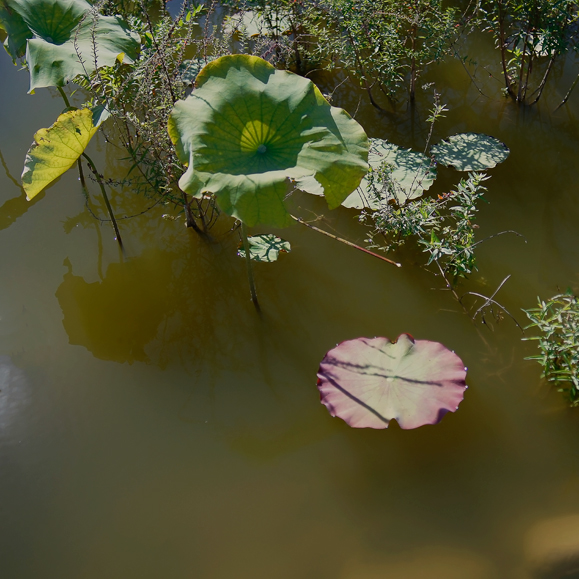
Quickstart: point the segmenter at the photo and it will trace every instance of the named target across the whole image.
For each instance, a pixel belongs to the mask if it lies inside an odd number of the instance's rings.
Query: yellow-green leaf
[[[92,137],[97,130],[93,123],[93,113],[91,109],[70,110],[59,116],[56,122],[49,128],[40,129],[34,136],[35,141],[30,148],[26,156],[24,170],[22,174],[22,182],[28,201],[33,198],[56,179],[66,172],[77,160],[84,151]]]

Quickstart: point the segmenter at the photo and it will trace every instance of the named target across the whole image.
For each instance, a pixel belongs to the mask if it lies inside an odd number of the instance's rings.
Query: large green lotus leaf
[[[291,247],[289,242],[278,237],[272,234],[262,234],[248,237],[250,256],[251,259],[258,262],[265,262],[269,263],[277,261],[280,253],[287,253],[291,251]],[[245,250],[241,246],[238,251],[238,256],[245,258]]]
[[[391,170],[385,182],[374,182],[374,186],[383,187],[378,198],[371,187],[367,176],[363,179],[359,187],[341,204],[346,207],[359,209],[368,208],[376,211],[382,203],[394,200],[401,205],[407,201],[421,196],[433,183],[436,177],[436,166],[430,158],[420,152],[401,148],[385,140],[373,138],[370,142],[369,163],[372,171],[377,171],[386,164]]]
[[[433,146],[430,150],[438,162],[446,166],[452,167],[459,171],[479,171],[491,168],[504,161],[510,153],[508,147],[496,138],[484,134],[472,133],[462,133],[450,137]]]
[[[318,385],[322,402],[328,409],[331,415],[340,417],[352,427],[386,429],[390,420],[395,419],[401,428],[408,429],[439,422],[447,412],[454,412],[463,398],[465,388],[466,368],[459,357],[440,343],[424,340],[415,340],[407,334],[401,334],[394,344],[387,338],[360,338],[343,342],[328,352],[322,361],[318,373]]]
[[[179,181],[180,188],[192,195],[199,197],[206,193],[215,193],[220,209],[252,226],[258,223],[285,226],[292,222],[283,200],[296,188],[325,197],[330,207],[335,209],[356,188],[367,171],[368,140],[363,128],[343,110],[330,106],[312,82],[290,72],[278,70],[261,58],[245,55],[223,56],[208,64],[198,75],[194,92],[186,100],[177,102],[170,116],[168,129],[179,159],[189,168]]]
[[[89,73],[102,66],[112,66],[122,53],[124,62],[131,64],[137,56],[140,45],[140,36],[130,32],[121,18],[110,16],[98,16],[95,23],[93,18],[91,5],[84,0],[0,0],[0,22],[9,34],[5,44],[14,59],[22,55],[26,45],[26,59],[29,65],[31,78],[30,91],[40,87],[61,86],[79,74]],[[95,61],[93,36],[97,46]]]
[[[26,156],[24,170],[22,174],[22,182],[28,201],[33,198],[52,182],[70,169],[84,151],[98,127],[93,124],[93,113],[90,109],[70,110],[59,116],[56,122],[49,128],[39,130],[34,137],[35,141],[30,148]]]
[[[70,40],[60,45],[55,44],[40,38],[28,40],[26,58],[30,67],[30,91],[43,87],[61,86],[80,74],[89,73],[103,66],[112,66],[119,57],[123,63],[131,64],[137,56],[140,45],[140,37],[129,31],[120,18],[111,16],[99,16],[95,27],[91,17],[84,19]],[[93,27],[97,45],[97,59],[95,64],[93,42]]]

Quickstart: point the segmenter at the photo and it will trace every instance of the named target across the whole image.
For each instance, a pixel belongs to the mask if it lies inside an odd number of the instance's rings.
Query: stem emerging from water
[[[99,185],[110,217],[113,225],[117,240],[121,248],[123,247],[122,239],[120,233],[113,211],[111,206],[103,183],[94,163],[90,157],[85,153],[81,154],[85,158]],[[81,180],[82,178],[82,168],[81,171]]]
[[[398,267],[402,267],[402,265],[387,258],[362,247],[353,243],[314,226],[293,215],[290,215],[294,220],[312,229],[317,232],[321,233],[331,238],[341,242],[349,246],[357,249],[372,256],[387,262]]]
[[[241,232],[245,254],[246,259],[247,271],[252,301],[257,311],[259,312],[261,311],[257,297],[257,296],[250,253],[250,249],[247,232],[247,228],[244,222],[241,222]]]

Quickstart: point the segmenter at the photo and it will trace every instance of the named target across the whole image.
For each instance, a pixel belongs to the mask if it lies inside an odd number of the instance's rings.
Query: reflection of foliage
[[[474,240],[475,230],[474,218],[478,210],[477,203],[484,195],[486,188],[482,184],[488,177],[481,173],[470,173],[467,179],[461,180],[456,189],[435,199],[429,198],[410,201],[403,205],[391,203],[384,204],[379,210],[371,214],[375,228],[372,240],[378,232],[386,237],[386,246],[373,243],[372,247],[389,251],[405,243],[407,237],[415,237],[429,256],[427,264],[435,263],[439,265],[444,273],[453,278],[465,277],[476,268],[474,249],[476,244]]]
[[[537,308],[524,310],[531,323],[527,328],[537,328],[541,334],[525,339],[537,341],[541,354],[527,358],[538,361],[543,368],[543,376],[558,387],[558,391],[563,393],[572,406],[579,406],[579,302],[576,296],[568,293],[555,296],[546,301],[540,300]]]

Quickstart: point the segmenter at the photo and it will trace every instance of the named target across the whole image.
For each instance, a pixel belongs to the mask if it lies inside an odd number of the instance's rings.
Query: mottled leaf
[[[331,415],[340,417],[351,427],[385,429],[394,418],[402,429],[412,429],[423,425],[438,423],[447,412],[454,412],[462,400],[465,389],[466,368],[460,358],[440,343],[424,340],[415,340],[407,334],[402,334],[394,344],[387,338],[360,338],[343,342],[328,352],[322,361],[318,373],[318,385],[322,402],[328,409]]]
[[[272,234],[261,234],[254,236],[248,237],[250,249],[250,258],[255,261],[260,262],[273,262],[278,259],[280,252],[286,253],[291,251],[291,247],[289,242],[278,237]],[[241,246],[238,250],[238,256],[245,258],[245,249]]]
[[[34,136],[35,141],[30,148],[26,156],[24,170],[22,174],[22,183],[28,200],[32,199],[46,187],[72,167],[85,149],[98,127],[93,124],[93,111],[90,109],[70,110],[59,116],[56,122],[49,128],[40,129]]]
[[[491,168],[504,161],[510,153],[508,147],[496,138],[484,134],[474,133],[464,133],[455,135],[443,140],[431,148],[432,153],[438,162],[446,166],[452,167],[459,171],[479,171]]]
[[[436,176],[436,166],[432,159],[421,153],[410,149],[405,149],[381,139],[370,139],[369,163],[371,172],[374,176],[374,187],[378,189],[379,196],[376,196],[370,185],[368,175],[363,179],[359,187],[341,204],[346,207],[359,209],[368,208],[374,210],[378,209],[381,203],[393,200],[402,205],[408,200],[420,197],[432,184]],[[380,181],[377,171],[382,168],[387,169],[386,177]]]

